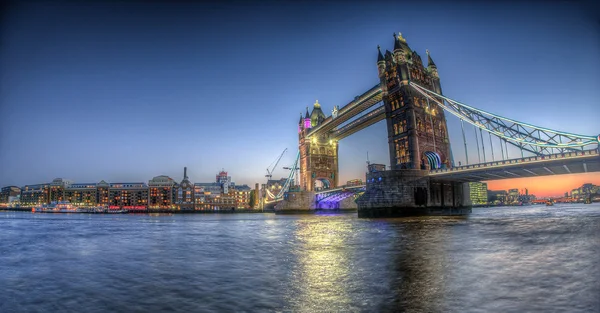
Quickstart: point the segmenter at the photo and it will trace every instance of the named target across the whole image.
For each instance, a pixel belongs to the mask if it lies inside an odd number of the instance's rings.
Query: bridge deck
[[[578,152],[569,152],[562,154],[556,154],[544,156],[537,156],[501,161],[490,162],[451,168],[452,169],[438,169],[430,171],[430,177],[440,180],[472,182],[480,181],[532,177],[552,175],[556,175],[573,174],[591,172],[600,172],[600,157],[598,149]]]

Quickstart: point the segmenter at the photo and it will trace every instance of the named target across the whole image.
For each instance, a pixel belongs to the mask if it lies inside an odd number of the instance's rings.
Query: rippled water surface
[[[476,209],[468,218],[357,219],[356,214],[276,216],[272,214],[116,215],[56,214],[35,214],[19,212],[0,212],[0,312],[149,312],[162,311],[185,312],[258,312],[265,311],[300,312],[600,312],[600,205],[566,205]]]

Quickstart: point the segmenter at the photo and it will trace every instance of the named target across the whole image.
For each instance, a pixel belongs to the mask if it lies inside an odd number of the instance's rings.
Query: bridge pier
[[[312,191],[298,191],[296,192],[289,192],[285,193],[284,200],[279,203],[275,206],[275,214],[300,214],[315,213],[315,197],[316,193]]]
[[[406,170],[392,170],[367,173],[366,192],[357,199],[358,211],[358,217],[381,217],[420,216],[437,215],[447,216],[456,215],[465,215],[471,212],[471,207],[468,184],[459,182],[436,180],[428,176],[428,170]]]
[[[275,214],[311,214],[319,211],[326,212],[357,212],[357,206],[354,200],[354,196],[347,197],[338,201],[317,201],[318,197],[316,192],[308,191],[299,191],[295,192],[289,192],[285,193],[284,200],[278,203],[275,207]]]

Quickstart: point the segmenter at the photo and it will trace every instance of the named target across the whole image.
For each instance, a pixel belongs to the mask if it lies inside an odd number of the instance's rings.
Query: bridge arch
[[[314,190],[324,190],[329,189],[332,187],[331,182],[328,178],[315,178],[314,183],[313,181],[314,186]]]
[[[428,162],[429,168],[430,170],[442,168],[442,161],[440,156],[438,153],[430,151],[425,151],[424,154],[426,159],[424,159]]]

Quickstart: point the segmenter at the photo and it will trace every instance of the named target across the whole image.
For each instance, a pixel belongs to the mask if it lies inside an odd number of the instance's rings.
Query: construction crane
[[[268,178],[269,181],[272,177],[272,174],[277,166],[279,162],[287,150],[287,148],[285,148],[279,157],[267,168],[267,175],[264,176]],[[272,164],[273,166],[271,166]],[[274,162],[274,165],[273,164]],[[270,168],[272,169],[269,169]]]

